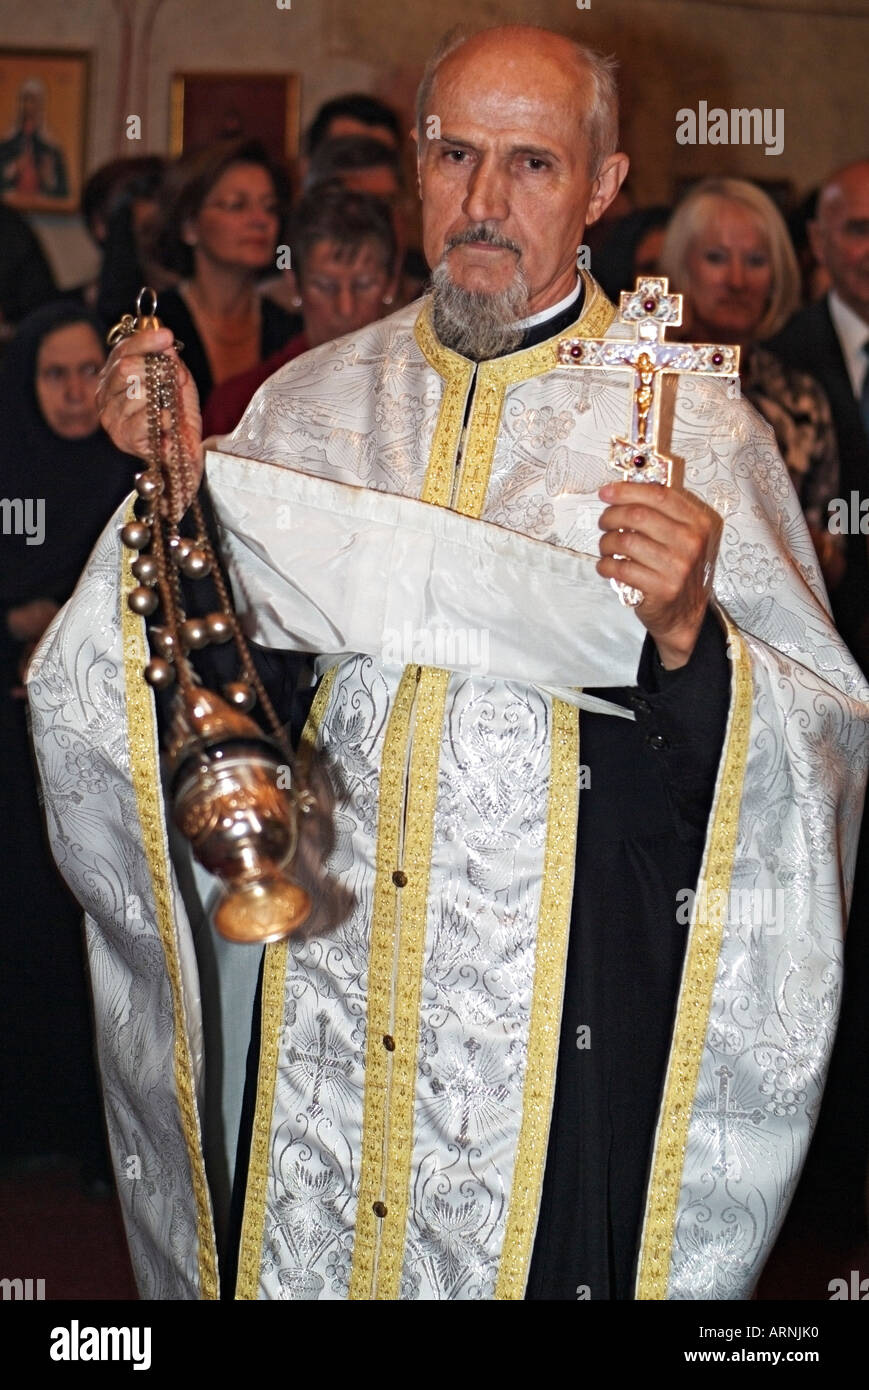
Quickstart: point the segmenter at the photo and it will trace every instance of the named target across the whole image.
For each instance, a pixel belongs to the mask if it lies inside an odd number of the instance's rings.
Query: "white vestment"
[[[630,374],[560,369],[554,340],[478,366],[443,348],[419,304],[288,364],[266,383],[206,469],[238,603],[258,643],[318,653],[319,687],[305,739],[327,754],[339,781],[330,872],[354,897],[347,920],[308,938],[266,949],[261,1052],[237,1290],[238,1298],[522,1298],[537,1221],[555,1076],[577,829],[580,689],[634,684],[645,629],[595,570],[609,441],[628,421]],[[867,688],[831,624],[812,545],[768,427],[720,381],[679,379],[669,450],[684,461],[685,483],[724,518],[713,595],[729,634],[731,704],[686,955],[651,1167],[637,1274],[637,1298],[748,1298],[779,1228],[806,1153],[836,1025],[842,941],[867,767]],[[30,671],[29,692],[55,855],[86,910],[106,1106],[132,1254],[143,1297],[214,1297],[219,1286],[200,1125],[203,1058],[199,981],[192,933],[167,847],[142,625],[122,599],[134,581],[118,537],[120,513],[107,528],[73,597],[50,630]],[[589,277],[576,336],[620,335],[611,307]],[[734,889],[783,895],[785,910],[765,925],[734,908]]]

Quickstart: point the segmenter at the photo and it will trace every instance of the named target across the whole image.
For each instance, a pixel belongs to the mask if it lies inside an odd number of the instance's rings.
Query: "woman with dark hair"
[[[178,286],[160,294],[157,314],[185,345],[182,356],[193,377],[203,405],[215,384],[252,367],[279,348],[301,327],[300,321],[258,293],[257,282],[263,272],[275,269],[289,187],[283,171],[271,161],[258,141],[242,139],[220,142],[181,157],[168,171],[161,195],[162,211],[155,242],[157,260],[183,277]]]
[[[42,307],[24,320],[0,363],[0,487],[4,500],[3,535],[0,545],[0,741],[4,879],[0,907],[0,978],[3,1037],[0,1049],[0,1153],[5,1160],[60,1153],[79,1159],[91,1180],[105,1172],[102,1122],[92,1058],[88,994],[83,971],[80,934],[81,911],[67,891],[46,847],[27,730],[22,684],[23,669],[36,642],[73,589],[91,549],[114,509],[130,490],[136,462],[115,448],[100,427],[94,393],[105,356],[100,320],[80,303],[65,299]],[[69,748],[65,795],[74,800],[83,781],[93,774]]]
[[[229,433],[239,421],[257,388],[284,364],[305,351],[366,326],[390,310],[396,291],[397,242],[389,206],[367,193],[351,190],[338,183],[320,185],[302,198],[292,218],[293,275],[303,318],[304,329],[265,362],[216,388],[203,413],[204,436]]]

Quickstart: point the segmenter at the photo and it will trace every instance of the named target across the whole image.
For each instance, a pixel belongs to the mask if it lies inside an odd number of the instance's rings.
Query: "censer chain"
[[[194,677],[180,637],[184,611],[178,571],[169,569],[167,550],[179,541],[178,522],[185,500],[192,493],[192,477],[188,459],[181,442],[176,363],[168,354],[146,354],[146,395],[149,451],[149,471],[157,484],[152,531],[154,556],[158,567],[157,583],[168,627],[172,633],[178,654],[175,664],[179,684],[183,690],[194,684]],[[272,735],[285,753],[289,762],[293,761],[285,731],[257,671],[231,600],[227,585],[211,541],[199,498],[194,494],[190,507],[197,534],[195,545],[205,554],[223,613],[229,625],[244,679],[254,692]],[[162,409],[169,412],[169,440],[168,459],[163,459],[161,417]],[[158,502],[164,493],[167,505],[165,517]]]

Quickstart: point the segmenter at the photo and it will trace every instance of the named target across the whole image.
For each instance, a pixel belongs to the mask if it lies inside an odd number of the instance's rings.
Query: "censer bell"
[[[168,354],[147,354],[145,391],[149,438],[149,467],[136,478],[139,517],[122,528],[121,541],[137,556],[130,565],[136,584],[127,595],[128,606],[141,617],[161,616],[148,635],[153,654],[143,672],[144,678],[155,690],[175,687],[167,746],[174,822],[189,841],[195,858],[220,881],[226,892],[214,915],[215,928],[229,941],[264,945],[288,936],[305,922],[311,911],[310,895],[288,876],[297,845],[299,812],[308,808],[305,795],[285,783],[293,761],[281,724],[259,679],[213,549],[198,497],[189,506],[197,534],[193,540],[178,533],[183,500],[191,491],[190,467],[182,448],[175,359]],[[187,652],[232,640],[236,646],[242,677],[223,687],[223,696],[202,687]],[[188,617],[183,608],[182,576],[195,580],[210,574],[220,601],[220,610],[202,618]],[[127,314],[109,335],[110,346],[139,330],[160,328],[154,290],[141,290],[135,316]],[[265,733],[247,712],[258,699],[272,733]],[[163,412],[169,412],[168,460],[163,450]]]

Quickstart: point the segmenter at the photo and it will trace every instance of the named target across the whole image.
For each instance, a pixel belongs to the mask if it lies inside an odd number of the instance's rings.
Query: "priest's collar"
[[[520,346],[520,350],[535,345],[556,333],[563,333],[580,315],[584,300],[584,285],[579,277],[576,284],[568,295],[555,304],[519,322],[516,326],[525,330]]]
[[[448,379],[485,368],[518,381],[557,368],[557,347],[559,339],[565,336],[602,337],[615,317],[615,309],[589,273],[581,270],[577,288],[563,300],[524,321],[525,333],[518,349],[478,364],[446,347],[437,337],[431,321],[431,300],[426,299],[415,323],[414,332],[417,343],[426,359],[441,377]]]

